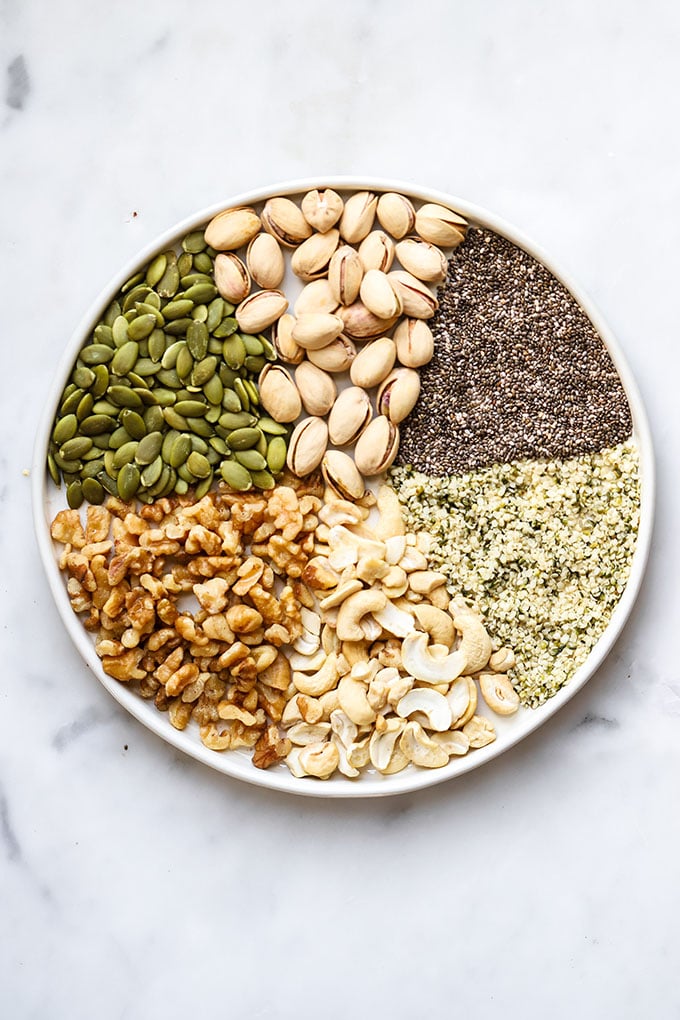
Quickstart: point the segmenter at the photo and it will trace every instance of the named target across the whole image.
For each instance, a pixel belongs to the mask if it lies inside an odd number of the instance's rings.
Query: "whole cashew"
[[[449,610],[455,626],[462,634],[461,644],[458,650],[465,659],[464,669],[460,672],[473,673],[485,668],[492,652],[492,642],[482,622],[475,612],[467,606],[457,603],[451,605]]]
[[[376,589],[365,589],[349,596],[342,604],[338,613],[337,628],[338,638],[342,641],[360,641],[364,640],[365,635],[361,625],[362,618],[371,612],[378,612],[386,607],[388,599],[384,593]]]
[[[429,634],[432,642],[446,646],[450,650],[453,645],[456,633],[453,621],[449,614],[426,603],[414,605],[413,611],[416,618],[425,632]]]
[[[430,654],[428,646],[428,635],[421,632],[416,632],[407,636],[402,643],[402,658],[403,668],[416,679],[435,684],[452,681],[464,671],[466,662],[465,655],[458,650],[443,658],[436,658]]]
[[[353,723],[359,726],[370,725],[375,721],[377,713],[370,706],[367,695],[367,686],[348,675],[341,678],[338,685],[338,694],[341,708]]]
[[[331,690],[336,684],[338,676],[337,663],[337,657],[335,653],[330,653],[325,659],[324,663],[317,672],[310,674],[295,671],[292,678],[295,686],[300,693],[317,697]]]

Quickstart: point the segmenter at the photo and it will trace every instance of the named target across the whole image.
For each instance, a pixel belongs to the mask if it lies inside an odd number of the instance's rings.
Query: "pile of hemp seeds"
[[[460,593],[478,608],[495,640],[515,648],[517,663],[510,675],[525,705],[535,707],[559,690],[582,664],[607,625],[628,579],[639,521],[638,451],[632,439],[632,417],[625,391],[605,344],[570,292],[536,259],[494,231],[473,228],[451,257],[446,282],[439,288],[439,309],[430,323],[435,339],[434,357],[421,373],[421,394],[415,409],[403,425],[400,453],[390,478],[403,504],[408,527],[432,534],[431,562],[447,574],[450,592]]]

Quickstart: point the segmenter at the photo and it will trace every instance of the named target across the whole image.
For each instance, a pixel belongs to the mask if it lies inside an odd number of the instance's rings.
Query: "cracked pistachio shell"
[[[309,474],[319,466],[326,451],[328,439],[328,428],[325,421],[319,417],[308,417],[298,424],[291,435],[288,448],[287,465],[292,472],[299,477],[303,477]]]
[[[392,465],[397,454],[399,446],[399,429],[389,419],[382,415],[373,419],[357,441],[354,452],[354,458],[357,468],[364,476],[368,477],[380,474]]]
[[[455,248],[465,239],[468,225],[465,219],[451,210],[437,204],[427,203],[420,208],[416,214],[415,228],[419,236],[424,240],[436,245],[446,248]]]
[[[372,313],[361,301],[356,301],[349,305],[340,309],[339,314],[344,324],[344,334],[352,340],[362,341],[375,338],[389,332],[397,320],[397,315],[386,320]]]
[[[399,193],[387,192],[380,197],[377,207],[377,218],[382,228],[398,240],[411,233],[415,225],[416,217],[414,208],[409,199]]]
[[[378,391],[377,398],[377,408],[380,414],[384,415],[394,424],[398,424],[408,416],[416,404],[420,391],[420,376],[418,372],[409,368],[399,368],[390,373],[383,381]]]
[[[393,337],[395,343],[399,362],[406,367],[415,368],[423,366],[431,360],[434,350],[434,338],[430,328],[422,319],[404,318],[395,329]]]
[[[364,275],[360,289],[360,296],[361,300],[368,310],[380,318],[386,320],[397,317],[402,311],[402,300],[398,289],[394,287],[392,281],[388,275],[377,269],[370,269]]]
[[[247,334],[258,334],[274,323],[286,310],[289,302],[281,290],[261,290],[251,295],[239,304],[234,313],[240,330]]]
[[[438,301],[429,288],[425,283],[417,279],[411,273],[401,270],[394,270],[387,275],[394,289],[401,299],[404,314],[410,317],[421,319],[427,319],[433,316],[438,307]]]
[[[247,269],[243,262],[236,254],[229,252],[216,255],[214,266],[214,278],[220,296],[232,304],[238,304],[246,298],[250,292],[251,286],[251,280]]]
[[[291,200],[285,197],[275,197],[269,199],[265,204],[261,216],[263,228],[286,247],[295,247],[311,236],[312,230],[299,207]]]
[[[386,272],[391,268],[395,252],[395,245],[391,238],[382,230],[375,230],[368,234],[366,238],[361,242],[358,251],[359,258],[365,272],[374,269]]]
[[[342,245],[333,254],[329,262],[328,275],[328,283],[334,296],[339,304],[346,305],[351,305],[358,296],[364,270],[359,255],[355,249],[348,245]]]
[[[292,330],[295,323],[295,317],[289,313],[285,313],[272,325],[272,342],[279,358],[289,364],[299,364],[305,356],[305,351],[292,339]]]
[[[253,238],[248,247],[246,257],[246,264],[252,278],[258,286],[264,289],[275,289],[279,287],[284,277],[285,267],[283,254],[277,240],[269,233],[260,233]]]
[[[307,350],[307,357],[310,362],[325,371],[333,373],[348,371],[357,353],[354,343],[342,334],[327,346],[319,350]]]
[[[249,207],[241,207],[223,211],[212,219],[205,230],[205,240],[208,245],[219,251],[235,250],[247,244],[259,231],[261,227],[261,221],[255,210]]]
[[[292,330],[292,338],[300,346],[307,350],[318,350],[327,346],[342,333],[344,326],[343,320],[337,315],[330,313],[309,312],[297,317]]]
[[[322,474],[327,484],[339,498],[352,501],[362,498],[365,492],[365,482],[351,457],[347,454],[340,451],[330,450],[325,453],[321,465]]]
[[[396,255],[403,268],[421,281],[438,284],[445,279],[447,271],[447,259],[441,249],[419,238],[407,238],[396,244]]]
[[[342,214],[344,205],[342,198],[332,189],[314,190],[307,193],[302,200],[301,209],[306,220],[314,230],[324,233],[336,225]]]
[[[335,311],[339,303],[336,299],[328,280],[323,278],[309,282],[304,286],[297,299],[294,306],[295,315],[299,316],[308,313],[330,313]]]
[[[327,271],[330,260],[338,245],[339,237],[338,230],[334,228],[323,234],[317,232],[300,244],[291,257],[291,266],[295,274],[301,279],[308,282],[325,275]]]
[[[337,390],[336,383],[330,375],[308,361],[304,361],[296,367],[295,376],[295,382],[307,413],[314,416],[325,416],[331,409],[337,397]]]
[[[354,443],[361,435],[370,423],[373,413],[370,399],[365,391],[361,387],[351,386],[341,391],[336,400],[330,413],[328,422],[329,434],[332,443],[336,446],[345,446]]]
[[[396,359],[396,347],[394,341],[387,337],[382,337],[368,343],[357,355],[350,368],[350,377],[353,385],[367,389],[376,386],[390,374]]]
[[[371,192],[365,191],[355,192],[346,202],[339,226],[341,236],[347,243],[352,244],[358,243],[366,237],[371,230],[374,222],[377,204],[377,196]]]
[[[283,423],[293,422],[300,415],[302,408],[300,395],[290,374],[286,369],[279,365],[268,363],[262,370],[258,379],[260,401],[265,410],[276,422]]]

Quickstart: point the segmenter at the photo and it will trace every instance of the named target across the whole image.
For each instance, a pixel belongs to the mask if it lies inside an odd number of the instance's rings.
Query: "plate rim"
[[[373,176],[321,175],[287,180],[244,191],[183,218],[137,251],[101,290],[77,324],[65,346],[52,379],[36,431],[31,468],[33,524],[42,564],[61,620],[83,660],[104,687],[126,711],[171,746],[223,774],[256,786],[300,796],[365,799],[410,793],[446,782],[480,767],[503,754],[542,726],[582,689],[600,667],[621,634],[639,594],[650,551],[655,512],[655,458],[649,422],[638,386],[617,338],[587,293],[557,261],[514,225],[481,206],[443,191],[401,180]],[[470,755],[454,759],[441,769],[409,769],[390,777],[363,775],[355,780],[343,776],[327,782],[298,780],[283,767],[276,770],[255,770],[246,754],[220,754],[205,747],[189,730],[175,731],[165,714],[123,684],[104,674],[90,637],[72,610],[56,559],[45,511],[48,478],[45,465],[51,426],[61,392],[76,355],[101,312],[129,276],[151,256],[226,208],[265,201],[270,196],[298,194],[313,189],[396,191],[422,202],[435,202],[453,208],[480,227],[493,230],[534,257],[565,286],[592,323],[610,353],[629,403],[633,422],[633,439],[639,451],[640,491],[640,522],[629,578],[609,622],[583,664],[560,690],[537,709],[524,709],[513,730]]]

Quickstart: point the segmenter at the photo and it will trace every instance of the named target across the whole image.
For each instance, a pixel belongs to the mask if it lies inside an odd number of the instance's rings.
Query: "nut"
[[[519,709],[520,700],[518,695],[507,676],[503,674],[491,673],[483,673],[478,676],[482,696],[490,709],[499,715],[512,715]]]
[[[344,204],[342,199],[333,189],[326,189],[322,191],[314,190],[307,193],[302,200],[301,209],[304,216],[310,226],[321,233],[325,233],[337,223],[342,213]]]
[[[369,269],[363,277],[360,288],[360,298],[366,308],[375,315],[384,320],[395,318],[402,312],[402,300],[397,288],[393,287],[389,276],[378,269]]]
[[[350,244],[354,244],[364,239],[371,230],[373,225],[377,203],[377,196],[367,191],[356,192],[346,201],[339,225],[340,234],[344,240]]]
[[[340,392],[333,406],[329,416],[328,426],[330,439],[334,446],[344,446],[355,443],[369,425],[372,417],[372,409],[370,399],[364,390],[357,386],[352,386]]]
[[[279,365],[268,363],[261,371],[258,382],[261,404],[275,421],[283,423],[293,422],[300,415],[302,408],[300,395],[290,374],[286,369]]]
[[[399,428],[391,422],[385,416],[381,415],[372,420],[363,432],[357,442],[354,453],[355,462],[359,471],[365,476],[371,476],[380,474],[392,465],[397,454],[399,446]]]
[[[416,713],[425,717],[427,728],[438,731],[446,731],[450,728],[452,721],[451,709],[445,697],[435,690],[424,688],[414,688],[399,700],[396,706],[396,713],[403,718],[407,718]]]
[[[397,356],[400,363],[405,366],[411,368],[421,367],[431,360],[434,350],[434,338],[429,326],[422,319],[406,318],[400,321],[395,330],[393,336],[397,351]]]
[[[335,311],[339,303],[336,299],[328,279],[321,278],[305,284],[294,305],[295,316],[299,316],[309,312],[318,313],[327,313]]]
[[[420,280],[436,284],[443,282],[447,273],[447,260],[441,249],[419,238],[407,238],[396,244],[396,255],[404,269]]]
[[[330,411],[337,397],[337,386],[331,376],[308,361],[303,361],[295,370],[295,383],[300,394],[304,407],[308,414],[318,416],[324,416]]]
[[[288,300],[281,290],[262,290],[248,296],[236,309],[235,314],[240,330],[248,334],[257,334],[273,324],[286,310],[288,306]]]
[[[389,375],[396,359],[396,348],[393,340],[387,337],[381,337],[366,344],[356,357],[350,369],[350,377],[355,386],[367,389],[379,384]]]
[[[377,713],[372,709],[368,700],[366,684],[354,678],[349,674],[340,679],[338,685],[338,695],[341,708],[351,721],[358,726],[370,725],[375,721]]]
[[[333,254],[329,262],[328,277],[328,282],[334,297],[338,303],[347,306],[352,304],[358,296],[364,270],[359,256],[355,249],[347,245],[342,245]]]
[[[403,270],[393,270],[387,275],[391,284],[401,300],[404,314],[417,319],[427,319],[433,316],[438,307],[438,301],[426,284],[419,280],[410,273]]]
[[[261,217],[263,228],[286,247],[295,247],[311,236],[312,230],[298,206],[290,199],[283,197],[275,197],[269,199],[264,206]]]
[[[375,338],[388,333],[397,321],[396,315],[388,319],[384,319],[374,314],[360,301],[356,301],[350,305],[341,307],[338,313],[344,321],[344,334],[352,340],[362,341]]]
[[[347,371],[356,356],[356,348],[352,341],[343,335],[341,335],[325,347],[319,350],[308,350],[307,357],[310,362],[325,371],[333,373]]]
[[[246,298],[250,292],[251,282],[247,268],[237,254],[231,253],[220,253],[216,256],[214,264],[214,274],[215,284],[220,295],[228,301],[234,304],[238,304]]]
[[[331,257],[338,246],[339,234],[337,229],[332,229],[325,233],[315,233],[301,244],[294,252],[291,258],[291,266],[295,274],[305,281],[311,281],[326,274]]]
[[[272,342],[280,359],[290,364],[299,364],[303,359],[305,355],[304,349],[299,346],[292,338],[292,330],[296,320],[292,314],[285,313],[272,325]]]
[[[400,748],[411,763],[424,767],[435,768],[442,767],[448,763],[448,755],[444,748],[427,736],[421,725],[416,722],[409,722],[405,727],[399,742]]]
[[[394,258],[395,250],[394,241],[383,231],[377,230],[369,233],[359,246],[358,253],[364,271],[368,272],[371,268],[387,273],[391,267]]]
[[[465,657],[457,651],[452,652],[441,659],[432,654],[428,642],[428,635],[421,632],[415,632],[410,634],[403,640],[401,652],[404,669],[416,679],[435,685],[444,682],[451,682],[465,670]]]
[[[364,636],[362,625],[363,618],[368,614],[378,612],[386,607],[388,601],[384,593],[376,589],[363,589],[350,595],[342,603],[339,610],[336,630],[338,637],[341,641],[361,641]]]
[[[297,319],[292,330],[292,337],[295,342],[306,350],[317,350],[326,347],[342,333],[344,326],[343,320],[337,315],[330,313],[310,312],[300,315]]]
[[[321,466],[322,473],[326,482],[336,495],[342,499],[353,500],[361,499],[365,491],[365,483],[352,458],[340,451],[330,450],[325,453]]]
[[[312,416],[303,420],[297,425],[292,434],[289,442],[287,458],[287,465],[292,472],[299,477],[303,477],[313,472],[320,464],[327,447],[328,437],[328,428],[325,421],[321,418]]]
[[[377,218],[383,228],[395,238],[401,239],[411,232],[415,226],[416,216],[414,208],[409,199],[402,195],[392,192],[387,192],[380,197],[377,207]]]
[[[245,245],[259,232],[261,225],[260,219],[255,210],[249,207],[239,207],[221,212],[212,219],[206,229],[204,234],[206,243],[219,251],[234,250],[238,249]]]
[[[339,765],[339,753],[336,745],[331,742],[320,742],[307,745],[300,750],[298,757],[299,764],[306,774],[324,780],[329,778]]]
[[[437,204],[427,203],[417,211],[415,224],[417,233],[426,241],[445,248],[455,248],[464,240],[467,232],[467,224],[466,220],[451,210]]]
[[[264,290],[278,288],[283,280],[285,269],[283,254],[277,241],[272,234],[260,233],[253,238],[248,247],[246,255],[246,263],[253,280]]]
[[[379,413],[386,416],[393,424],[398,424],[408,416],[417,402],[420,391],[420,374],[414,370],[409,368],[399,368],[388,375],[381,384],[378,390],[376,403]],[[354,362],[353,368],[360,359],[361,353]]]
[[[484,717],[478,716],[473,716],[465,725],[462,731],[469,740],[469,746],[472,748],[480,748],[492,742],[496,739],[496,734],[492,723]]]

